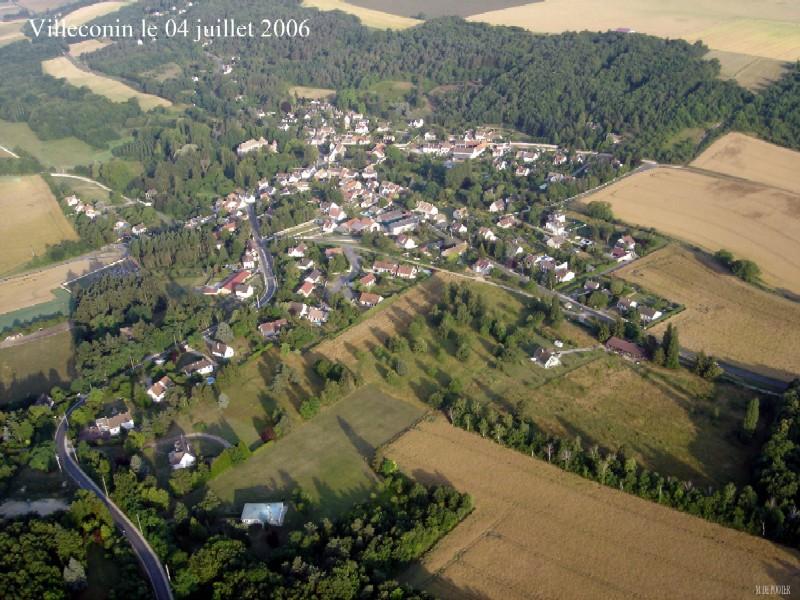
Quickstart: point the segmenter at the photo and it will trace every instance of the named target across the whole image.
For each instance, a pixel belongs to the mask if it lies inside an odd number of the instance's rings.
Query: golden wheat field
[[[81,7],[67,14],[63,18],[67,25],[77,26],[87,23],[99,17],[115,12],[124,6],[132,3],[131,0],[123,0],[121,1],[115,0],[111,1],[101,2]]]
[[[787,70],[789,63],[771,58],[718,50],[711,50],[705,56],[706,60],[717,59],[720,63],[720,79],[734,79],[742,86],[756,93],[778,80]]]
[[[383,29],[403,29],[420,24],[423,21],[353,5],[341,0],[305,0],[302,5],[317,8],[324,11],[339,10],[356,16],[365,26]]]
[[[797,552],[743,533],[737,532],[597,484],[454,427],[441,417],[419,423],[383,451],[406,473],[424,483],[445,483],[473,496],[475,511],[405,574],[404,580],[445,600],[484,599],[518,600],[583,598],[595,600],[629,598],[645,599],[680,598],[726,599],[752,598],[756,585],[775,584],[800,586],[800,556]]]
[[[730,250],[737,257],[755,261],[761,269],[764,283],[800,295],[800,195],[758,183],[715,174],[684,169],[658,168],[634,174],[590,196],[589,200],[608,201],[618,218],[639,226],[650,227],[687,241],[713,253],[723,248]],[[780,165],[775,172],[785,173]]]
[[[69,45],[69,53],[75,57],[79,57],[83,55],[105,47],[112,44],[113,42],[107,40],[91,39]]]
[[[746,366],[753,371],[788,381],[800,374],[800,346],[796,343],[800,336],[800,304],[760,290],[726,273],[709,258],[676,245],[671,245],[625,267],[614,274],[657,294],[685,305],[687,309],[668,320],[678,327],[681,345],[696,351],[703,350],[719,358]],[[667,324],[662,324],[650,330],[657,335],[662,334]]]
[[[28,262],[35,256],[41,255],[48,245],[53,245],[65,240],[76,240],[78,237],[71,224],[66,218],[49,188],[39,176],[27,176],[23,177],[0,177],[0,209],[3,215],[3,233],[0,237],[0,274],[6,273]]]

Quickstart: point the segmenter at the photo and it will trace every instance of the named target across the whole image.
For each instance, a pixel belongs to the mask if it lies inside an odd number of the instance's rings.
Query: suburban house
[[[273,152],[277,152],[277,143],[273,142],[271,145],[262,135],[258,140],[252,139],[245,141],[237,146],[237,155],[240,157],[250,152],[258,150],[265,146],[269,146]]]
[[[611,251],[610,255],[612,259],[619,263],[633,260],[634,256],[629,250],[620,247],[616,247]]]
[[[606,348],[610,351],[622,355],[638,359],[642,359],[646,358],[646,354],[644,348],[632,343],[613,336],[606,343]]]
[[[556,212],[549,215],[544,227],[547,231],[555,235],[565,235],[566,231],[566,215],[561,212]]]
[[[562,283],[570,281],[575,278],[575,273],[568,269],[564,268],[557,268],[555,271],[555,275],[557,283]]]
[[[364,287],[369,287],[373,286],[376,282],[376,278],[374,274],[370,273],[363,277],[358,280],[359,284]]]
[[[551,248],[558,249],[562,247],[568,240],[562,235],[554,235],[547,240],[546,245]]]
[[[263,527],[266,524],[274,526],[282,526],[288,506],[284,503],[245,503],[242,511],[241,522],[248,525],[258,524]]]
[[[172,380],[167,376],[164,377],[152,385],[147,392],[153,401],[158,403],[164,400],[168,388],[172,385]]]
[[[644,306],[639,309],[640,318],[644,323],[649,323],[661,317],[663,313],[660,311],[648,306]]]
[[[489,260],[485,259],[479,259],[473,264],[472,269],[477,273],[483,275],[490,273],[493,268]]]
[[[236,297],[240,299],[247,299],[253,296],[254,292],[252,285],[248,284],[238,284],[234,289]]]
[[[503,212],[506,207],[506,202],[502,199],[498,199],[491,204],[488,209],[491,213]]]
[[[323,280],[323,276],[321,272],[315,269],[308,273],[304,278],[304,282],[308,282],[314,285],[321,283]]]
[[[375,294],[363,292],[359,298],[359,303],[364,306],[369,307],[373,307],[383,300],[382,296]]]
[[[634,250],[636,243],[634,239],[630,235],[626,235],[617,241],[616,246],[622,248],[629,250]]]
[[[305,281],[296,292],[296,293],[301,295],[308,299],[312,293],[314,288],[314,284],[310,282]]]
[[[221,358],[228,359],[234,356],[234,349],[220,342],[214,342],[211,347],[212,355]]]
[[[106,433],[112,436],[120,435],[121,429],[129,430],[134,427],[134,421],[131,412],[127,411],[108,418],[104,417],[96,420],[96,428],[102,433]]]
[[[306,318],[311,322],[320,325],[327,321],[327,312],[320,308],[312,307],[307,309]]]
[[[188,468],[195,464],[197,458],[191,454],[191,449],[185,438],[181,437],[181,439],[175,441],[173,449],[168,456],[172,470]]]
[[[195,374],[206,375],[214,372],[214,365],[207,358],[203,358],[184,367],[184,371],[187,376],[191,376]]]
[[[400,265],[396,271],[396,276],[402,279],[414,279],[418,271],[416,267],[408,265]]]
[[[242,255],[241,261],[242,267],[245,269],[252,270],[256,268],[255,258],[248,253]]]
[[[600,283],[596,281],[590,280],[589,280],[584,283],[584,289],[587,291],[592,292],[596,291],[600,289]]]
[[[478,229],[477,235],[487,241],[493,242],[498,239],[495,233],[491,229],[484,227]]]
[[[335,255],[343,255],[343,249],[340,247],[335,247],[331,248],[326,248],[325,253],[326,258],[330,258]]]
[[[402,234],[397,237],[396,242],[398,246],[404,249],[412,249],[417,247],[416,242],[412,238],[404,234]]]
[[[372,270],[376,273],[381,274],[388,273],[392,275],[396,273],[398,266],[397,264],[380,261],[375,261],[372,266]]]
[[[287,252],[288,256],[295,258],[303,258],[308,248],[305,243],[301,243],[296,246],[291,248]]]
[[[260,324],[258,328],[261,334],[266,338],[270,338],[278,335],[280,331],[288,327],[288,321],[285,319],[278,319],[278,320],[266,323]]]
[[[500,219],[497,224],[501,229],[508,229],[516,225],[516,220],[513,215],[509,215]]]
[[[617,308],[621,311],[626,312],[633,309],[637,307],[637,302],[628,298],[621,298],[617,304]]]
[[[561,364],[559,359],[553,352],[549,351],[542,347],[540,347],[534,352],[534,356],[530,359],[546,369],[552,368],[560,365]]]
[[[305,270],[309,269],[313,267],[315,263],[312,259],[308,258],[304,258],[298,261],[297,265],[299,270]]]
[[[469,245],[465,242],[461,242],[443,250],[441,255],[446,258],[456,257],[462,254],[469,249]]]

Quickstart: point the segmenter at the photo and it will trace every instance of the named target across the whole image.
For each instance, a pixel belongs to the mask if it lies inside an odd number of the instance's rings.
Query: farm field
[[[107,251],[97,252],[53,266],[44,268],[37,271],[0,280],[0,315],[16,311],[28,307],[52,301],[55,297],[53,291],[66,281],[80,276],[122,258],[122,254],[117,248]]]
[[[588,197],[587,201],[606,201],[610,203],[616,217],[637,226],[652,227],[696,245],[712,253],[724,248],[731,251],[737,257],[755,261],[761,269],[763,279],[768,285],[800,295],[800,195],[758,183],[705,172],[695,172],[685,169],[656,168],[632,175]],[[769,172],[786,173],[782,167],[775,167]],[[781,158],[783,150],[775,156]]]
[[[365,8],[389,12],[393,14],[409,17],[414,17],[422,13],[428,18],[433,18],[452,15],[464,17],[478,13],[484,12],[489,8],[495,10],[528,4],[528,0],[439,0],[435,3],[424,0],[396,0],[388,5],[384,0],[347,0],[349,4]]]
[[[132,0],[123,0],[121,1],[115,0],[102,2],[81,7],[76,10],[65,15],[64,18],[67,24],[75,26],[87,23],[99,17],[115,12],[124,6],[132,3]]]
[[[75,57],[79,57],[83,55],[103,48],[114,43],[106,40],[92,39],[87,39],[87,40],[69,45],[69,53]]]
[[[208,485],[235,513],[246,502],[260,502],[287,498],[292,490],[299,486],[319,503],[319,516],[333,517],[354,504],[367,498],[377,480],[368,461],[376,448],[410,425],[424,413],[424,408],[388,397],[372,386],[365,386],[321,412],[318,416],[294,430],[276,443],[259,449],[243,464],[230,468]]]
[[[317,8],[324,11],[335,10],[339,10],[355,16],[360,20],[363,25],[380,29],[403,29],[415,26],[423,22],[419,20],[400,16],[379,10],[373,10],[345,2],[342,0],[305,0],[302,5]]]
[[[299,98],[314,99],[326,99],[330,98],[336,94],[336,90],[332,89],[307,87],[305,86],[294,86],[289,89],[289,93],[293,95],[296,94]]]
[[[657,471],[708,484],[746,481],[757,444],[745,448],[730,439],[740,427],[751,395],[726,384],[713,385],[684,370],[675,374],[650,364],[636,365],[596,349],[598,342],[576,327],[564,323],[557,333],[546,327],[533,343],[523,345],[523,357],[521,361],[499,364],[493,352],[497,342],[492,336],[474,336],[471,357],[463,362],[456,359],[453,340],[442,343],[445,351],[440,355],[434,349],[442,340],[431,326],[422,335],[431,350],[427,353],[399,353],[409,372],[392,385],[385,380],[391,361],[378,360],[371,351],[390,336],[406,334],[408,324],[416,314],[427,314],[440,295],[446,277],[438,275],[406,292],[397,302],[338,337],[318,345],[316,352],[332,361],[340,360],[388,395],[401,399],[414,398],[426,401],[432,393],[448,385],[452,377],[461,380],[463,396],[484,404],[488,403],[505,412],[520,411],[530,417],[544,432],[568,439],[580,435],[584,443],[617,448],[624,446],[644,465]],[[489,305],[511,325],[524,325],[527,313],[519,296],[480,283],[472,287],[481,290]],[[556,336],[569,345],[590,350],[563,356],[561,367],[546,370],[528,360],[538,345],[551,347]],[[354,355],[359,349],[366,352],[358,360]],[[313,363],[317,355],[311,355],[308,362]]]
[[[0,177],[0,210],[4,215],[4,232],[0,241],[0,275],[7,273],[29,262],[33,256],[37,256],[43,253],[47,246],[65,240],[78,240],[78,235],[64,215],[46,183],[39,176],[25,176],[23,177]]]
[[[757,92],[779,79],[786,71],[789,65],[787,62],[769,58],[719,50],[712,50],[703,57],[709,60],[715,58],[720,61],[720,77],[724,79],[734,79],[742,86],[752,91]]]
[[[35,320],[56,315],[56,314],[69,315],[71,294],[64,289],[58,288],[51,291],[54,299],[36,305],[6,313],[0,315],[0,332],[8,330],[16,326],[30,323]]]
[[[92,203],[93,205],[98,202],[103,202],[106,206],[110,204],[111,193],[103,189],[94,183],[72,178],[56,178],[56,181],[67,187],[70,191],[76,195],[83,201]]]
[[[29,395],[37,395],[43,392],[49,392],[53,386],[68,384],[74,375],[74,349],[71,332],[68,331],[10,348],[0,349],[0,403],[23,398]]]
[[[685,39],[690,42],[701,41],[711,48],[785,61],[800,61],[800,25],[795,18],[794,22],[766,21],[751,19],[735,19],[686,35]]]
[[[0,22],[0,46],[26,38],[22,32],[22,28],[25,22],[24,20],[12,21]]]
[[[621,277],[654,293],[686,305],[686,310],[669,320],[678,327],[681,345],[697,351],[703,350],[721,359],[745,366],[751,370],[788,381],[797,376],[800,363],[800,349],[795,342],[800,334],[800,304],[757,289],[723,272],[711,259],[673,244],[615,272]],[[661,323],[651,331],[660,336],[667,325]]]
[[[44,164],[61,169],[69,169],[75,166],[91,164],[96,161],[105,162],[112,158],[111,149],[101,150],[95,149],[85,142],[74,137],[68,137],[63,139],[44,141],[39,139],[26,123],[19,123],[11,122],[0,119],[0,144],[12,150],[18,146],[33,155]],[[125,143],[129,139],[120,139],[118,143]]]
[[[77,87],[85,86],[95,93],[106,97],[115,102],[124,102],[135,97],[142,109],[146,111],[158,106],[168,107],[173,105],[170,101],[153,95],[140,92],[121,82],[92,72],[83,71],[76,66],[66,57],[58,57],[42,63],[43,72],[57,78],[65,79],[71,84]]]
[[[446,600],[497,598],[512,600],[535,598],[726,598],[752,598],[756,584],[800,585],[800,555],[795,551],[658,505],[592,482],[449,425],[441,416],[418,424],[381,452],[397,462],[401,470],[423,483],[444,483],[472,495],[476,510],[400,579]]]
[[[788,191],[800,194],[800,152],[788,149],[739,133],[729,133],[712,144],[692,162],[691,166],[784,189]]]
[[[73,3],[72,0],[18,0],[15,4],[21,7],[23,7],[34,13],[44,12],[50,9],[53,9]]]

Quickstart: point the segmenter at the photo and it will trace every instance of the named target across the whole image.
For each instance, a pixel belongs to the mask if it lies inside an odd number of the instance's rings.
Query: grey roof
[[[241,519],[242,522],[252,522],[256,521],[280,527],[283,523],[287,508],[286,504],[278,502],[279,503],[245,503],[243,509]]]

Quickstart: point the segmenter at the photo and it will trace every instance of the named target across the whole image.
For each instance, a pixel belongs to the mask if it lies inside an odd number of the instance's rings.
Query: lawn
[[[233,512],[239,512],[244,502],[260,502],[287,498],[293,488],[300,487],[318,503],[317,515],[332,518],[355,503],[365,500],[373,489],[376,479],[369,462],[375,449],[392,438],[422,416],[425,411],[423,407],[389,397],[373,386],[365,386],[321,412],[318,416],[296,428],[286,437],[273,444],[260,448],[244,463],[230,469],[210,483],[209,487],[223,500]]]
[[[48,245],[53,245],[65,240],[77,240],[78,236],[65,216],[46,183],[38,176],[26,176],[22,177],[0,177],[0,210],[5,215],[3,221],[3,234],[0,240],[0,275],[6,274],[27,263],[34,257],[44,253]]]
[[[63,386],[67,385],[75,375],[75,350],[70,332],[64,332],[18,346],[0,350],[0,403],[48,392],[56,385]]]

